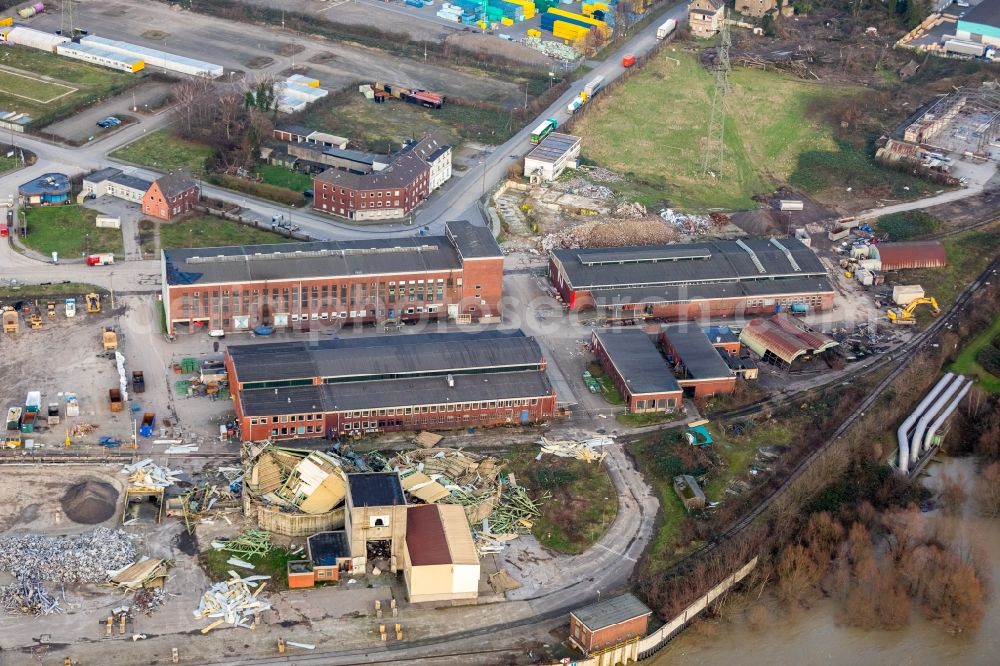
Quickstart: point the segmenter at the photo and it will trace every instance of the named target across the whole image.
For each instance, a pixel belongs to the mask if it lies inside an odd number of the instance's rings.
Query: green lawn
[[[221,247],[226,246],[295,242],[293,240],[261,228],[255,228],[219,218],[206,216],[201,216],[174,223],[159,223],[159,248],[170,248]]]
[[[91,103],[123,90],[137,80],[133,75],[65,58],[43,51],[25,48],[6,48],[0,51],[0,67],[7,71],[0,73],[0,108],[30,114],[34,120],[30,127],[37,129],[58,118],[66,115],[78,106]],[[47,100],[72,90],[77,90],[48,104]],[[45,77],[38,82],[18,75]]]
[[[541,461],[535,461],[538,447],[517,447],[505,455],[507,468],[515,474],[518,484],[526,488],[532,497],[539,497],[548,492],[552,497],[541,504],[542,515],[533,524],[532,533],[542,545],[562,553],[576,554],[584,551],[600,538],[617,515],[617,494],[602,464],[544,455]]]
[[[653,412],[651,413],[639,413],[621,412],[616,415],[616,420],[621,424],[628,427],[642,427],[665,423],[672,421],[681,417],[676,413]]]
[[[66,283],[53,283],[41,285],[28,284],[16,287],[0,287],[0,298],[9,298],[18,300],[57,295],[58,296],[76,294],[84,294],[94,292],[103,292],[102,288],[90,284],[82,283],[64,282]]]
[[[111,153],[111,157],[141,165],[153,167],[163,171],[179,168],[184,168],[197,176],[203,176],[205,169],[205,162],[212,154],[212,149],[202,144],[177,137],[167,129],[160,129]]]
[[[943,223],[940,219],[923,211],[915,210],[880,216],[875,223],[876,230],[881,233],[888,234],[890,241],[907,241],[929,236],[941,230]]]
[[[62,205],[30,208],[26,213],[29,234],[23,240],[25,245],[47,256],[53,252],[58,252],[59,256],[67,259],[76,258],[86,254],[102,252],[112,252],[120,256],[123,251],[122,232],[116,229],[98,228],[94,225],[98,212],[76,205]]]
[[[989,328],[969,343],[951,366],[951,371],[968,376],[975,376],[977,384],[984,390],[995,393],[1000,392],[1000,377],[990,373],[983,369],[977,360],[977,356],[981,350],[992,343],[993,339],[1000,335],[1000,315],[998,315]]]
[[[281,187],[300,193],[306,190],[312,189],[312,177],[297,171],[282,166],[262,165],[257,167],[257,171],[262,177],[264,182],[270,185]]]
[[[230,579],[228,572],[232,570],[242,577],[253,575],[271,575],[271,580],[267,582],[267,590],[274,592],[288,589],[287,580],[287,561],[298,559],[305,559],[304,553],[294,557],[286,550],[278,548],[273,548],[263,555],[239,555],[223,550],[210,550],[203,552],[199,555],[199,563],[212,582],[218,582]],[[234,557],[255,565],[254,571],[227,564],[227,560]]]
[[[743,436],[721,433],[714,423],[709,426],[714,442],[711,449],[724,459],[726,466],[710,476],[709,481],[703,489],[709,501],[723,501],[725,490],[732,479],[746,472],[756,457],[758,449],[765,446],[786,445],[791,443],[793,434],[791,429],[786,423],[773,420],[757,426]]]

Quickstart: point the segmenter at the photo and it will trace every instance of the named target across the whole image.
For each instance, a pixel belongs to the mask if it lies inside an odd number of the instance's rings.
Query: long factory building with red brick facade
[[[309,331],[337,325],[430,319],[499,320],[503,277],[503,254],[489,230],[463,221],[447,222],[445,235],[347,241],[332,241],[190,249],[169,249],[162,251],[162,292],[168,335],[201,330],[245,333],[263,324],[279,331]]]
[[[571,311],[592,310],[609,319],[631,319],[654,318],[681,320],[772,313],[778,306],[807,305],[812,310],[832,309],[834,292],[824,267],[816,255],[797,238],[715,241],[640,247],[572,249],[553,250],[549,257],[549,278],[564,303]]]
[[[472,333],[430,333],[384,336],[363,335],[313,341],[228,346],[224,355],[242,441],[335,437],[400,430],[446,429],[543,422],[554,415],[557,396],[546,374],[546,364],[539,344],[519,330],[492,330]]]

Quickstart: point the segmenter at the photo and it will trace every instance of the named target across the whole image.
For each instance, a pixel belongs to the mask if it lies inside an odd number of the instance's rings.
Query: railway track
[[[708,543],[693,551],[671,565],[666,571],[666,575],[675,575],[689,569],[692,564],[718,547],[721,543],[730,539],[746,528],[769,509],[782,494],[847,431],[851,428],[876,401],[882,393],[908,366],[914,355],[910,353],[920,348],[946,326],[968,303],[974,294],[1000,266],[1000,257],[996,257],[959,296],[949,309],[926,329],[899,348],[881,364],[872,364],[870,371],[896,360],[897,365],[866,397],[822,445],[800,461],[780,486],[767,496],[752,510]]]

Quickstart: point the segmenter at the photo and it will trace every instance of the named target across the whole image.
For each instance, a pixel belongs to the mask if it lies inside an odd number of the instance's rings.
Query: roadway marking
[[[637,562],[636,558],[634,558],[624,553],[619,552],[608,547],[600,543],[597,543],[596,546],[605,550],[613,554],[617,555],[633,562]]]

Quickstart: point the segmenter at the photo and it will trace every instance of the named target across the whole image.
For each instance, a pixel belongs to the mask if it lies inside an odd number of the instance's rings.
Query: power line
[[[702,156],[702,175],[707,176],[711,174],[721,178],[724,164],[724,144],[726,109],[726,98],[730,90],[729,78],[730,64],[729,51],[731,44],[731,37],[724,9],[721,19],[720,41],[714,65],[715,75],[715,83],[707,135]]]

